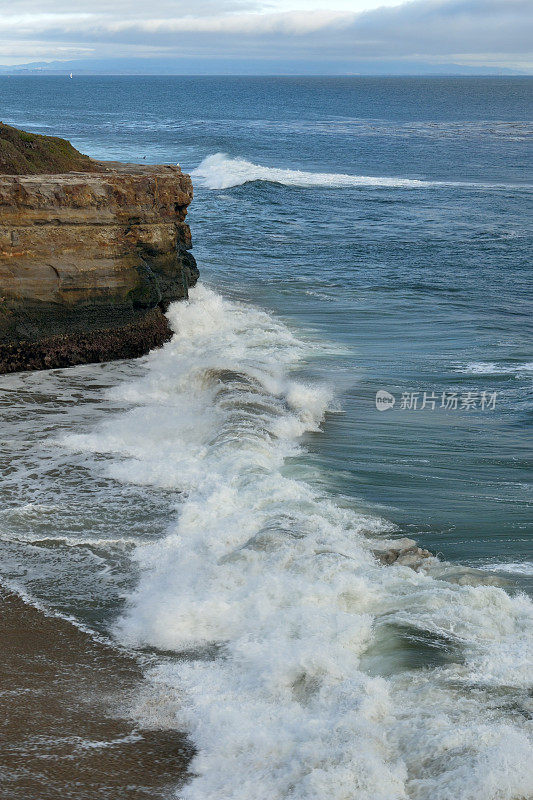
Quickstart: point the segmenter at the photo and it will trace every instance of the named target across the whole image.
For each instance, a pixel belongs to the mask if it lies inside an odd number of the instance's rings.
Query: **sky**
[[[211,73],[217,64],[225,63],[225,71],[231,71],[231,65],[248,65],[248,72],[283,72],[281,65],[307,64],[306,71],[331,72],[333,64],[342,72],[357,72],[360,65],[404,64],[407,71],[419,62],[437,68],[447,64],[458,64],[473,68],[504,68],[533,73],[533,0],[269,0],[84,0],[0,0],[0,65],[18,65],[30,62],[73,61],[91,63],[145,63],[173,64],[174,71],[193,63]]]

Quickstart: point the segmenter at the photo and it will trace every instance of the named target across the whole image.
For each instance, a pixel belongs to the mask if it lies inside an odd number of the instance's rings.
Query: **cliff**
[[[88,161],[87,171],[31,175],[0,175],[0,372],[67,366],[73,364],[138,356],[169,339],[171,334],[163,313],[170,302],[184,297],[199,275],[194,258],[188,251],[191,246],[190,230],[184,219],[192,196],[192,180],[177,167]]]

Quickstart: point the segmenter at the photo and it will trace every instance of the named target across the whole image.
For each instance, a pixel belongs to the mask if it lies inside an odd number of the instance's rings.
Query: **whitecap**
[[[251,162],[241,158],[231,158],[222,152],[206,157],[191,174],[193,178],[197,179],[207,188],[221,190],[255,181],[265,181],[278,183],[289,186],[304,187],[328,187],[335,188],[365,186],[376,186],[400,188],[431,186],[433,183],[421,180],[390,177],[359,176],[339,173],[319,173],[263,166]]]
[[[464,365],[459,365],[455,368],[459,372],[475,375],[502,375],[509,374],[519,376],[527,375],[533,372],[533,362],[513,363],[479,362],[471,362]]]
[[[270,182],[293,187],[352,188],[362,187],[415,189],[437,187],[457,187],[479,189],[508,189],[512,185],[506,184],[442,181],[436,181],[389,176],[370,176],[339,173],[323,173],[259,165],[242,158],[232,158],[223,153],[216,153],[205,158],[191,173],[197,183],[211,190],[222,190],[258,181]],[[532,186],[520,185],[512,188],[518,190],[530,191]]]

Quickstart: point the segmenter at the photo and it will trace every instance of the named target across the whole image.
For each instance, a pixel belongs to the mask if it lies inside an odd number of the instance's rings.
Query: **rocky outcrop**
[[[419,547],[414,539],[407,538],[389,539],[371,540],[369,544],[372,552],[379,563],[389,566],[393,565],[406,567],[423,572],[433,578],[455,584],[475,586],[485,585],[496,586],[509,586],[509,581],[506,577],[490,574],[482,570],[440,560],[439,556],[426,549]]]
[[[164,313],[170,302],[184,297],[199,275],[194,258],[188,251],[191,246],[190,230],[184,219],[192,196],[191,178],[175,166],[153,166],[92,161],[90,171],[32,175],[0,175],[0,372],[67,366],[73,364],[137,356],[162,343],[171,335]]]
[[[435,558],[430,551],[419,547],[415,541],[409,538],[401,538],[399,539],[385,539],[373,541],[371,549],[378,561],[383,564],[390,565],[394,564],[411,567],[416,570],[424,563],[425,559]]]

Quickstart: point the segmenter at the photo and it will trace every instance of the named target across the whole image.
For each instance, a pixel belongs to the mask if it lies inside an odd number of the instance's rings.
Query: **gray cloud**
[[[530,53],[533,36],[533,4],[528,0],[417,0],[358,14],[336,10],[316,11],[260,12],[260,4],[251,0],[227,0],[223,3],[209,0],[155,0],[149,3],[132,0],[117,0],[112,5],[96,0],[89,6],[69,3],[65,0],[11,0],[8,11],[0,16],[0,64],[4,53],[26,54],[28,60],[43,56],[48,47],[51,58],[68,57],[73,53],[95,57],[107,54],[112,45],[118,54],[133,56],[151,54],[180,57],[192,54],[208,57],[311,58],[319,62],[332,57],[345,59],[374,58],[414,58],[450,59],[459,54],[464,61],[496,63],[531,63]],[[60,48],[69,48],[62,57]]]

